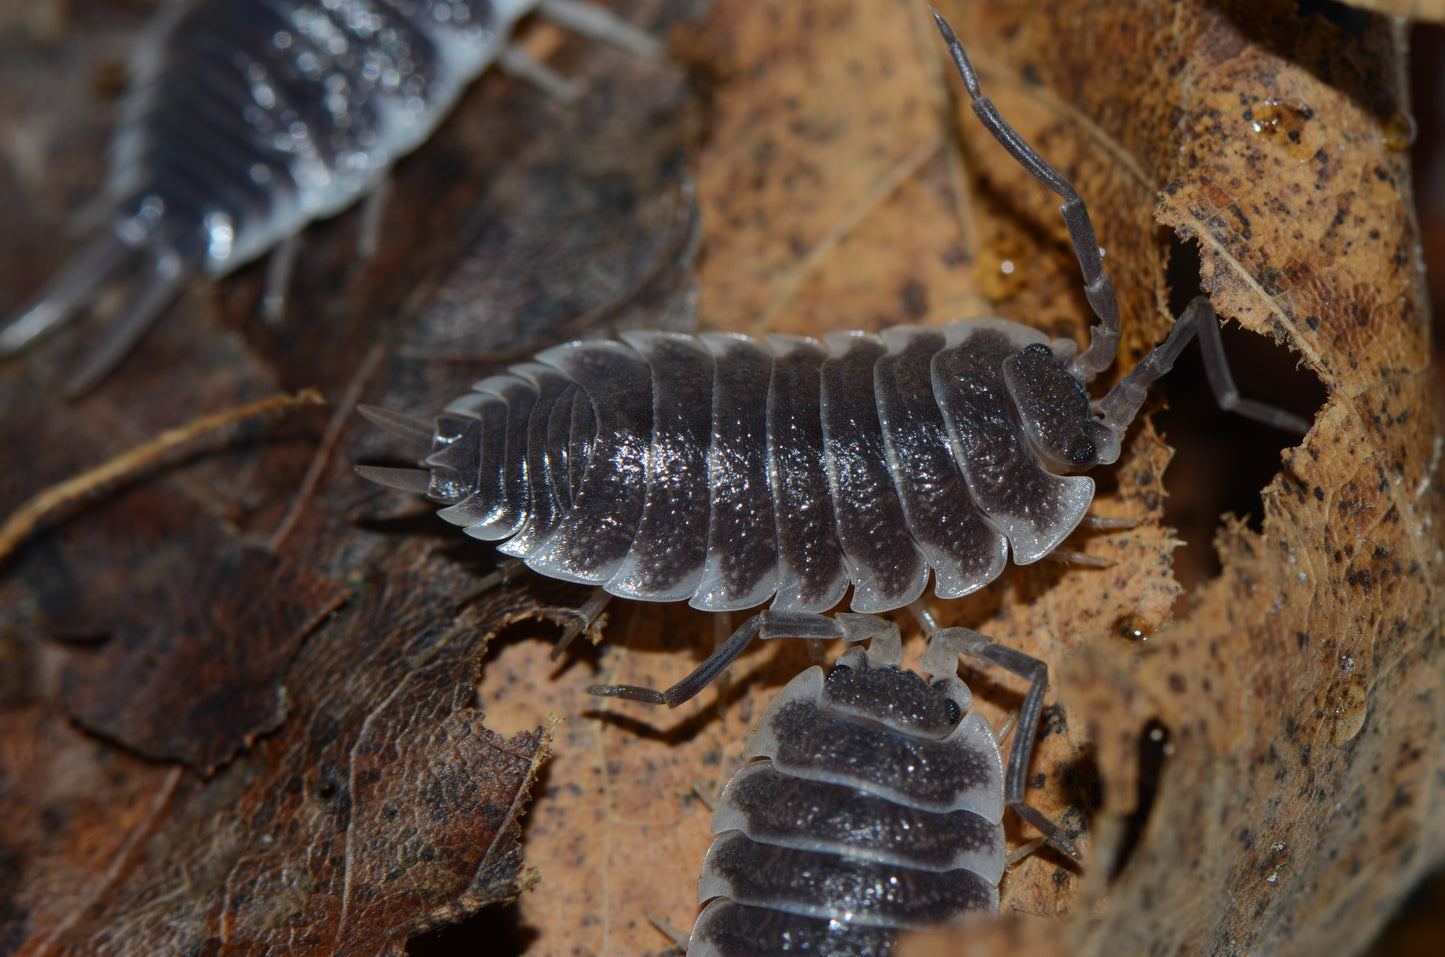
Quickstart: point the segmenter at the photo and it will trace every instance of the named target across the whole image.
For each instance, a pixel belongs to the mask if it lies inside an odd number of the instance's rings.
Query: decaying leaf
[[[490,558],[448,532],[421,506],[366,486],[350,470],[355,459],[396,454],[352,412],[359,396],[422,409],[445,401],[501,362],[495,345],[524,333],[546,340],[629,324],[690,324],[695,216],[687,189],[688,100],[681,71],[668,61],[650,62],[540,26],[519,38],[586,91],[575,109],[498,74],[479,81],[435,140],[399,166],[376,260],[356,260],[357,214],[348,212],[311,230],[284,322],[270,327],[259,316],[263,264],[218,284],[194,283],[114,376],[83,402],[63,402],[55,388],[113,302],[0,370],[1,513],[8,514],[33,494],[193,417],[287,389],[316,385],[335,406],[258,426],[137,475],[28,539],[7,559],[0,588],[0,953],[403,952],[410,938],[515,896],[537,878],[521,861],[519,820],[548,751],[554,706],[543,696],[532,721],[506,736],[490,731],[475,689],[487,641],[500,622],[539,611],[528,591],[498,592],[461,610],[457,604]],[[63,43],[43,48],[20,36],[0,37],[11,176],[1,178],[0,313],[9,314],[74,245],[62,228],[69,211],[98,186],[116,66],[152,4],[76,3]],[[438,289],[489,307],[466,320],[467,342],[445,332]],[[624,14],[657,32],[689,12],[686,4],[639,3]],[[576,589],[561,589],[552,603],[573,604]]]
[[[1069,547],[1115,562],[1104,569],[1049,563],[1013,569],[986,591],[935,610],[1050,662],[1054,679],[1029,798],[1081,839],[1082,868],[1044,850],[1006,877],[1002,919],[907,945],[916,953],[1346,953],[1360,949],[1419,874],[1441,859],[1439,747],[1441,434],[1401,142],[1400,39],[1381,17],[1354,33],[1287,3],[1059,3],[1045,12],[998,0],[945,5],[1000,110],[1088,197],[1125,315],[1124,370],[1163,336],[1194,275],[1168,277],[1171,240],[1182,241],[1221,315],[1276,341],[1328,394],[1310,436],[1286,452],[1256,520],[1229,519],[1216,538],[1222,572],[1188,594],[1173,574],[1180,536],[1164,518],[1172,448],[1192,438],[1141,420],[1094,506],[1136,527],[1077,535]],[[493,558],[406,497],[360,487],[347,466],[399,454],[393,443],[357,422],[319,417],[268,430],[134,487],[26,545],[0,587],[0,951],[382,953],[541,880],[517,905],[527,953],[636,955],[670,947],[650,920],[689,927],[713,794],[737,767],[748,728],[811,652],[785,643],[746,655],[719,686],[672,713],[587,698],[596,680],[667,686],[707,656],[717,622],[685,608],[613,604],[600,650],[550,662],[546,609],[581,602],[586,590],[530,579],[456,606]],[[178,404],[199,412],[298,385],[319,385],[345,415],[347,396],[424,413],[508,359],[555,339],[630,324],[681,326],[690,314],[689,110],[678,66],[646,63],[541,29],[524,39],[592,92],[575,113],[501,77],[482,80],[434,142],[401,167],[378,261],[356,264],[352,215],[313,229],[286,323],[270,328],[258,317],[259,269],[190,293],[92,400],[65,407],[46,392],[73,349],[63,338],[0,370],[1,446],[9,451],[0,509],[176,421]],[[704,24],[672,38],[710,98],[694,175],[703,233],[699,308],[704,328],[815,333],[997,313],[1076,340],[1090,321],[1056,204],[976,126],[922,4],[718,0]],[[120,49],[146,7],[77,2],[71,31],[102,44],[5,48],[0,65],[20,135],[0,200],[17,225],[0,237],[0,308],[8,308],[69,249],[58,226],[98,178],[97,59]],[[282,703],[220,728],[166,726],[166,680],[118,702],[133,671],[194,680],[177,625],[233,608],[253,586],[259,608],[255,669],[208,668],[217,700]],[[1018,707],[1023,688],[1013,678],[970,666],[964,674],[995,727]],[[80,662],[132,649],[153,621],[162,640],[112,674]],[[626,9],[636,22],[674,22],[695,11],[659,1]],[[55,642],[58,625],[112,637],[94,649]],[[189,748],[149,748],[125,717]],[[175,701],[205,701],[204,687],[184,687]],[[210,776],[136,756],[185,760]],[[1010,820],[1011,846],[1032,836]]]
[[[1359,951],[1417,878],[1440,860],[1437,750],[1440,600],[1440,425],[1405,158],[1392,131],[1402,126],[1401,40],[1388,21],[1374,19],[1356,36],[1284,4],[1061,10],[1060,27],[991,8],[1003,70],[1037,80],[1095,123],[1082,137],[1128,156],[1144,193],[1132,205],[1199,246],[1202,279],[1220,313],[1287,343],[1330,393],[1308,440],[1286,453],[1281,473],[1265,491],[1261,532],[1230,521],[1216,540],[1224,572],[1191,598],[1187,616],[1151,632],[1143,645],[1091,638],[1057,665],[1068,716],[1092,744],[1102,796],[1082,899],[1091,920],[1050,937],[1048,952],[1287,953]],[[971,935],[977,953],[1017,953],[1005,928]],[[1141,261],[1161,266],[1162,237],[1147,228],[1138,232],[1155,246]],[[1137,770],[1151,746],[1161,765],[1144,776]],[[1124,101],[1108,91],[1146,91]],[[1167,737],[1152,746],[1144,729]],[[1153,325],[1152,309],[1134,313]]]
[[[1117,562],[1111,569],[1016,568],[985,593],[939,611],[1052,662],[1061,704],[1041,741],[1033,800],[1072,827],[1088,825],[1090,851],[1082,871],[1041,853],[1010,873],[999,928],[968,927],[938,952],[1005,953],[1357,952],[1421,873],[1439,861],[1436,757],[1439,596],[1438,418],[1411,217],[1399,40],[1388,21],[1369,19],[1359,35],[1289,5],[1074,4],[1044,14],[1005,3],[948,7],[1000,108],[1089,198],[1127,318],[1123,370],[1165,335],[1172,303],[1194,291],[1189,272],[1168,281],[1171,240],[1184,240],[1220,313],[1284,345],[1328,394],[1315,429],[1266,488],[1257,530],[1240,519],[1225,524],[1215,543],[1224,572],[1180,603],[1170,564],[1179,539],[1163,521],[1169,449],[1159,431],[1142,422],[1097,510],[1141,521],[1132,531],[1081,537],[1077,547]],[[809,333],[980,313],[980,294],[1005,315],[1078,339],[1088,318],[1053,197],[1026,178],[961,107],[930,126],[946,87],[937,44],[923,13],[838,2],[799,8],[719,3],[710,24],[721,77],[699,176],[704,222],[703,325]],[[751,718],[798,666],[792,659],[744,663],[735,686],[677,716],[608,706],[662,741],[644,758],[635,742],[604,728],[577,745],[609,769],[582,801],[605,848],[581,879],[596,895],[533,903],[542,929],[593,902],[621,901],[580,939],[542,937],[539,953],[661,947],[631,934],[644,912],[684,928],[695,912],[687,870],[670,862],[688,843],[672,830],[707,816],[691,807],[678,749],[697,753],[703,785],[736,769],[743,738],[718,750],[740,712]],[[706,653],[706,641],[678,662],[672,624],[662,645],[613,627],[608,643],[629,648],[608,679],[662,686]],[[1018,703],[1012,680],[972,670],[976,695],[997,721]],[[537,809],[535,827],[561,808],[562,796]]]

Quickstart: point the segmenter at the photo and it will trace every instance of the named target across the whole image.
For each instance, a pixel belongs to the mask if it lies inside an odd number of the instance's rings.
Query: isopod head
[[[1073,350],[1071,342],[1052,347],[1033,343],[1003,362],[1003,379],[1029,442],[1047,464],[1065,471],[1081,471],[1116,461],[1120,453],[1120,436],[1091,411],[1090,398],[1082,383],[1068,372]]]

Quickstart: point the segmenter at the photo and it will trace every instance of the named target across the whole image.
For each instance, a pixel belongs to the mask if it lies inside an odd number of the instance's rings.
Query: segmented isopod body
[[[1001,320],[974,320],[942,328],[896,327],[877,335],[843,332],[818,340],[771,336],[766,345],[741,336],[634,332],[614,341],[577,342],[545,351],[533,362],[480,382],[436,419],[427,495],[449,504],[439,514],[480,539],[508,539],[499,549],[547,576],[601,586],[614,595],[651,601],[685,601],[708,612],[750,608],[772,598],[775,612],[823,612],[837,605],[851,583],[853,610],[869,613],[900,608],[921,597],[933,569],[937,594],[952,598],[980,588],[1002,573],[1010,546],[1017,562],[1033,562],[1053,549],[1081,520],[1092,498],[1091,478],[1052,474],[1013,417],[1004,369],[1053,356],[1041,333]],[[1081,428],[1092,423],[1081,386],[1075,386]]]
[[[107,230],[56,276],[31,308],[0,333],[0,355],[12,353],[72,314],[112,275],[137,257],[150,263],[118,320],[121,331],[103,357],[114,362],[166,304],[188,273],[222,276],[269,251],[316,219],[334,214],[376,188],[396,160],[428,138],[470,82],[501,55],[515,21],[539,5],[555,19],[650,53],[653,41],[578,0],[176,0],[162,6],[137,45],[113,143],[105,197],[113,214]]]
[[[1202,295],[1191,302],[1166,339],[1095,404],[1085,386],[1113,362],[1119,341],[1118,306],[1084,202],[1070,183],[1019,137],[984,96],[952,28],[934,14],[982,122],[1039,181],[1065,198],[1062,210],[1097,319],[1087,351],[1004,319],[962,320],[941,328],[907,327],[811,338],[775,335],[765,345],[739,336],[642,333],[557,347],[476,386],[431,423],[379,409],[363,409],[376,423],[430,445],[425,472],[361,467],[367,477],[447,503],[439,514],[479,539],[507,541],[499,549],[547,576],[600,586],[611,594],[651,601],[686,601],[705,611],[730,611],[773,601],[772,607],[743,626],[698,670],[665,693],[615,686],[601,692],[674,705],[696,693],[753,638],[836,606],[851,585],[853,610],[873,614],[910,605],[925,591],[931,569],[939,597],[961,597],[1001,575],[1010,551],[1016,564],[1035,562],[1052,551],[1082,520],[1093,498],[1092,478],[1067,474],[1114,462],[1151,383],[1167,372],[1183,348],[1199,334],[1217,398],[1225,407],[1302,434],[1309,424],[1279,409],[1240,399],[1229,377],[1212,308]]]
[[[1028,564],[1050,553],[1082,521],[1094,495],[1090,477],[1070,474],[1113,462],[1148,390],[1198,334],[1220,405],[1300,433],[1309,424],[1278,409],[1240,400],[1229,379],[1209,299],[1195,298],[1166,338],[1096,403],[1085,387],[1114,361],[1120,336],[1118,306],[1084,202],[1072,185],[1019,137],[983,96],[962,48],[941,16],[937,20],[982,122],[1041,183],[1058,193],[1096,321],[1087,350],[1004,319],[961,320],[940,328],[904,327],[810,338],[644,333],[556,347],[475,386],[430,422],[372,407],[361,410],[377,424],[430,447],[420,470],[359,467],[366,477],[446,503],[438,514],[544,575],[598,586],[610,594],[725,612],[773,603],[741,626],[696,670],[665,692],[622,685],[594,686],[593,693],[675,706],[695,695],[756,637],[867,638],[872,614],[917,604],[931,573],[939,597],[962,596],[995,580],[1009,559]],[[735,777],[721,806],[699,896],[714,899],[699,919],[690,954],[776,953],[887,954],[897,929],[946,923],[963,912],[996,908],[1002,849],[999,822],[1005,804],[1071,854],[1059,830],[1023,800],[1029,753],[1046,686],[1046,666],[965,629],[931,629],[925,681],[898,671],[896,628],[890,655],[824,677],[816,669],[797,679],[769,709],[749,754],[768,758]],[[959,652],[994,662],[1032,680],[1020,716],[1019,743],[1001,776],[998,749],[955,674]],[[824,616],[851,589],[853,614]]]
[[[1006,804],[1021,806],[1025,754],[1019,754],[1016,794],[1006,792],[1003,762],[991,728],[971,706],[970,691],[956,675],[958,651],[1001,651],[981,637],[958,629],[936,633],[929,657],[942,672],[931,681],[900,667],[898,631],[880,622],[882,636],[843,655],[827,674],[815,666],[796,677],[768,704],[743,755],[752,759],[727,783],[713,817],[714,840],[703,865],[697,900],[707,904],[694,925],[688,957],[729,957],[796,952],[848,957],[887,955],[899,931],[945,926],[969,914],[996,912],[1006,857],[1001,819]],[[1025,750],[1033,738],[1036,709],[1016,739]],[[1044,676],[1037,662],[1032,700],[1041,700]],[[1014,653],[1013,664],[1032,661]]]
[[[908,671],[855,669],[840,664],[826,676],[815,666],[795,678],[769,705],[744,756],[762,759],[737,772],[724,791],[712,825],[716,837],[705,860],[698,893],[701,901],[711,900],[695,924],[689,956],[778,953],[789,939],[828,955],[886,952],[898,930],[942,925],[969,911],[994,912],[1004,863],[1002,765],[989,728],[974,712],[959,720],[967,705]],[[914,773],[900,773],[900,761],[916,765]]]

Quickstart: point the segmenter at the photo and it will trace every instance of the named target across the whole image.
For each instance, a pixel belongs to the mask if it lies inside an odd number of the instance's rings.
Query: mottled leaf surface
[[[1019,18],[1003,7],[973,11],[1002,43],[987,49],[1005,75],[1035,79],[1084,117],[1075,137],[1114,152],[1138,181],[1132,208],[1198,245],[1202,282],[1220,313],[1287,344],[1329,391],[1326,403],[1304,444],[1285,452],[1281,474],[1264,490],[1261,528],[1229,520],[1215,540],[1223,572],[1193,595],[1177,620],[1145,628],[1142,644],[1101,636],[1079,643],[1056,667],[1070,724],[1091,740],[1101,796],[1081,898],[1062,901],[1064,910],[1094,918],[1035,944],[1032,953],[1353,953],[1362,949],[1417,879],[1440,860],[1440,698],[1440,422],[1406,156],[1402,41],[1385,19],[1367,19],[1356,34],[1285,4],[1065,9],[1057,23]],[[971,935],[976,953],[1017,953],[1017,924]],[[1137,234],[1154,245],[1139,261],[1160,270],[1164,236],[1144,225]],[[1126,301],[1126,314],[1142,317],[1144,342],[1159,336],[1152,311]],[[1081,178],[1083,191],[1112,217],[1110,192]],[[1113,260],[1115,231],[1100,229]],[[1108,91],[1141,90],[1125,102]]]
[[[1067,4],[1048,13],[1001,3],[947,7],[998,106],[1088,197],[1126,317],[1122,371],[1165,335],[1173,312],[1202,283],[1220,314],[1280,345],[1270,378],[1323,386],[1325,400],[1309,438],[1259,451],[1232,420],[1195,486],[1218,483],[1226,457],[1265,455],[1277,469],[1251,519],[1210,520],[1220,570],[1186,593],[1172,574],[1181,537],[1165,520],[1171,447],[1213,438],[1139,423],[1118,466],[1104,474],[1097,512],[1140,521],[1134,529],[1080,534],[1069,545],[1116,563],[1107,570],[1046,564],[1011,571],[984,593],[938,611],[1049,661],[1055,681],[1029,796],[1088,845],[1083,869],[1041,852],[1020,863],[1004,882],[1005,921],[937,944],[946,953],[1258,953],[1359,952],[1420,876],[1440,861],[1439,831],[1440,419],[1413,223],[1401,42],[1388,20],[1363,18],[1357,33],[1289,4]],[[720,328],[809,332],[995,312],[1078,340],[1088,317],[1056,202],[1003,154],[962,103],[922,10],[838,2],[807,7],[720,3],[708,27],[709,67],[720,80],[699,177],[705,227],[701,321]],[[608,704],[622,733],[589,729],[568,744],[599,768],[582,801],[539,806],[532,825],[584,870],[577,897],[534,901],[545,927],[610,902],[604,925],[555,944],[556,952],[626,951],[640,913],[662,914],[683,929],[695,913],[690,872],[671,859],[707,842],[676,831],[707,819],[690,795],[736,770],[746,724],[806,658],[802,649],[772,648],[741,662],[731,687],[671,715]],[[661,641],[614,625],[607,646],[626,645],[608,679],[663,687],[706,654],[705,623],[669,613]],[[978,702],[997,724],[1018,705],[1021,690],[1009,677],[968,669]],[[602,855],[583,857],[578,829],[604,838]],[[1242,380],[1246,394],[1270,393],[1274,382]]]
[[[489,551],[458,538],[422,504],[364,484],[350,470],[355,460],[393,461],[408,454],[353,415],[358,398],[426,414],[505,361],[498,350],[633,325],[685,327],[693,322],[696,216],[687,186],[690,97],[681,71],[532,23],[519,40],[583,91],[574,108],[497,73],[479,80],[435,139],[398,166],[375,260],[357,258],[360,215],[349,211],[308,231],[284,321],[271,326],[259,315],[264,263],[217,283],[193,282],[113,377],[79,403],[59,399],[59,385],[100,328],[113,300],[0,370],[0,511],[190,418],[305,385],[320,388],[333,405],[232,429],[56,515],[0,568],[0,953],[402,953],[410,938],[516,896],[538,877],[521,859],[519,825],[553,734],[548,701],[525,726],[499,735],[475,689],[489,638],[508,619],[535,615],[542,598],[502,591],[461,609],[456,601],[491,563]],[[11,314],[77,243],[67,220],[96,191],[126,51],[152,3],[72,3],[55,24],[25,13],[0,21],[0,107],[7,129],[4,175],[0,175],[0,313]],[[684,4],[642,3],[618,11],[658,35],[691,14]],[[549,604],[575,604],[575,588],[542,593]]]
[[[1049,661],[1054,679],[1028,795],[1085,847],[1082,869],[1045,850],[1016,865],[1003,884],[1003,919],[918,945],[944,954],[1359,952],[1421,873],[1440,861],[1440,418],[1411,219],[1400,41],[1382,18],[1353,31],[1289,4],[1075,3],[1039,10],[1001,2],[946,6],[998,107],[1088,198],[1124,310],[1125,346],[1111,380],[1166,334],[1170,313],[1203,281],[1221,315],[1281,344],[1280,380],[1297,360],[1327,396],[1311,434],[1278,459],[1228,434],[1211,462],[1262,454],[1279,466],[1252,518],[1226,521],[1214,541],[1221,571],[1190,592],[1175,579],[1182,535],[1164,518],[1181,451],[1207,437],[1145,420],[1131,430],[1120,465],[1101,473],[1097,513],[1136,520],[1135,528],[1080,533],[1067,544],[1113,566],[1032,565],[937,613]],[[586,590],[526,581],[459,610],[453,600],[492,566],[489,552],[434,519],[425,504],[355,484],[347,462],[404,459],[395,442],[353,422],[328,446],[323,417],[293,420],[96,504],[27,546],[0,580],[0,821],[0,940],[13,949],[384,952],[540,878],[515,911],[525,929],[506,948],[540,954],[660,954],[669,943],[648,919],[689,927],[712,796],[738,766],[747,731],[811,651],[785,642],[753,650],[720,686],[672,713],[587,698],[597,679],[666,687],[707,656],[715,622],[683,608],[614,604],[601,649],[551,663],[538,609],[582,602]],[[401,167],[378,261],[356,263],[354,215],[321,225],[303,257],[291,317],[273,329],[255,312],[260,270],[191,291],[105,389],[46,429],[50,449],[15,424],[0,489],[7,504],[193,412],[308,383],[416,413],[432,409],[496,366],[501,342],[686,320],[691,218],[681,172],[693,166],[701,218],[700,315],[704,328],[811,333],[995,313],[1079,340],[1089,319],[1056,205],[977,127],[920,5],[827,0],[806,4],[720,1],[703,25],[673,35],[672,52],[708,94],[703,140],[692,163],[679,74],[541,30],[527,41],[563,71],[617,97],[574,114],[507,80],[483,80],[436,142]],[[299,644],[275,641],[280,677],[250,679],[285,704],[279,726],[205,780],[75,729],[59,689],[83,653],[48,636],[62,622],[128,621],[113,604],[68,603],[41,588],[45,567],[81,567],[68,539],[144,494],[200,502],[217,555],[276,555],[267,597],[328,607],[301,583],[318,574],[349,598]],[[97,48],[6,40],[4,114],[22,116],[0,200],[12,216],[0,258],[0,290],[14,303],[72,246],[60,226],[94,185],[105,126],[93,114],[138,6],[77,4]],[[3,407],[49,423],[47,384],[77,348],[73,338],[0,370]],[[997,727],[1019,707],[1022,685],[987,668],[965,668],[979,707]],[[515,822],[555,712],[551,760],[535,786],[520,859]],[[196,573],[173,577],[192,620],[221,596]],[[128,558],[115,558],[103,593],[124,592]],[[632,255],[609,247],[602,226],[629,208],[615,234]],[[317,490],[297,493],[321,448]],[[478,949],[459,934],[429,946]],[[1032,836],[1010,819],[1011,847]],[[636,168],[611,158],[636,145]]]

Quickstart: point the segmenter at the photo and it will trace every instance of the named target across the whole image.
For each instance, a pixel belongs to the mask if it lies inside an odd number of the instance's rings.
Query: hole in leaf
[[[408,941],[406,952],[410,957],[457,957],[481,954],[503,957],[526,954],[538,931],[523,924],[515,902],[490,906],[466,919],[431,932],[419,934]]]
[[[1193,344],[1155,388],[1167,399],[1167,408],[1154,413],[1154,422],[1176,451],[1163,479],[1168,496],[1164,508],[1164,524],[1174,527],[1185,544],[1174,553],[1176,577],[1187,593],[1222,571],[1213,543],[1223,515],[1230,513],[1245,519],[1252,529],[1260,530],[1263,514],[1261,493],[1281,467],[1281,451],[1300,443],[1300,437],[1219,409],[1208,384],[1199,348]],[[1317,377],[1297,364],[1299,356],[1266,337],[1241,328],[1237,322],[1225,321],[1221,329],[1225,354],[1241,395],[1286,409],[1311,422],[1328,395]],[[1171,250],[1169,269],[1170,307],[1176,317],[1198,293],[1200,261],[1196,245],[1175,242]]]
[[[1317,15],[1354,38],[1362,37],[1369,24],[1370,10],[1357,9],[1334,0],[1297,0],[1297,15],[1302,18],[1312,15]]]

